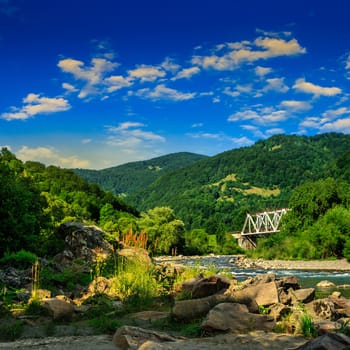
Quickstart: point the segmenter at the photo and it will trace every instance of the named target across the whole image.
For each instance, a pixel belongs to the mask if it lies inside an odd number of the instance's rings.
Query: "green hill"
[[[177,169],[183,168],[198,161],[207,157],[208,156],[185,152],[181,152],[154,158],[150,160],[132,162],[118,166],[100,170],[75,169],[74,172],[91,183],[95,183],[101,186],[104,190],[112,192],[116,194],[121,194],[130,195],[145,188],[164,175]]]
[[[302,183],[319,179],[335,174],[335,167],[338,159],[344,159],[344,155],[350,150],[350,136],[339,133],[327,133],[311,137],[291,135],[276,135],[268,139],[259,141],[251,146],[225,152],[212,157],[203,159],[186,167],[164,175],[154,182],[148,187],[128,197],[128,202],[134,204],[140,210],[145,210],[157,206],[169,206],[173,208],[178,216],[184,220],[188,229],[193,228],[205,227],[208,232],[215,234],[224,229],[239,231],[247,211],[256,211],[272,208],[287,206],[291,190]]]

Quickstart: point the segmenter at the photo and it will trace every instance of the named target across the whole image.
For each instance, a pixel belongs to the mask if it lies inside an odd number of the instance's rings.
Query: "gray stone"
[[[207,332],[214,332],[221,331],[235,333],[246,333],[255,330],[272,331],[275,324],[272,318],[267,316],[249,313],[247,306],[245,305],[234,303],[222,303],[215,306],[208,314],[207,318],[202,323],[201,327]]]

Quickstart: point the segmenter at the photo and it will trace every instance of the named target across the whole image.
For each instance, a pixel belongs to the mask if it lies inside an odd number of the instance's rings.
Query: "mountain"
[[[247,211],[258,211],[287,206],[291,191],[297,186],[306,181],[312,181],[337,174],[336,170],[337,160],[349,159],[350,141],[350,135],[338,133],[327,133],[310,137],[291,135],[276,135],[264,140],[258,141],[254,145],[225,152],[209,158],[204,158],[184,168],[175,170],[160,177],[148,187],[132,194],[127,200],[141,210],[145,210],[157,206],[169,206],[173,208],[178,216],[185,222],[188,229],[205,227],[209,233],[218,234],[218,230],[230,229],[239,231]]]
[[[175,170],[186,167],[202,159],[208,158],[207,156],[186,152],[179,152],[143,161],[131,162],[118,166],[100,170],[74,169],[74,172],[79,175],[84,179],[91,183],[95,183],[105,190],[117,194],[124,194],[128,196],[133,194],[149,186],[159,178]]]

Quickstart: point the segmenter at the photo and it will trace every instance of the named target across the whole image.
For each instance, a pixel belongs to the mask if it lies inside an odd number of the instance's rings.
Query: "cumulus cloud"
[[[349,54],[345,63],[345,67],[346,69],[350,69],[350,54]]]
[[[200,73],[200,68],[196,67],[190,67],[192,68],[187,68],[183,69],[177,73],[177,75],[171,79],[173,80],[184,79],[182,78],[188,79],[192,77],[192,76]]]
[[[105,58],[92,58],[90,66],[85,66],[84,62],[70,58],[58,61],[58,66],[63,72],[67,73],[72,74],[75,80],[82,81],[85,83],[81,89],[79,93],[78,97],[83,99],[90,95],[94,95],[100,92],[99,87],[104,83],[104,79],[107,73],[111,72],[119,65]]]
[[[264,92],[271,91],[275,91],[283,93],[287,92],[289,89],[289,88],[284,82],[284,78],[272,78],[266,80],[267,84],[263,89]]]
[[[76,92],[79,90],[72,85],[73,84],[67,83],[62,83],[62,88],[66,90],[66,91],[70,93],[75,92]]]
[[[43,163],[47,165],[54,165],[66,168],[86,168],[90,167],[90,162],[87,160],[83,160],[74,155],[72,156],[62,156],[55,148],[47,147],[41,147],[31,148],[24,145],[20,150],[16,152],[16,156],[23,161],[37,161]]]
[[[153,88],[154,89],[149,88],[141,89],[136,92],[135,93],[136,96],[146,99],[155,100],[160,100],[181,101],[188,100],[192,99],[196,97],[196,93],[185,93],[178,90],[166,87],[164,84],[160,84]]]
[[[272,72],[272,68],[267,67],[257,66],[254,70],[256,75],[260,77],[261,78]]]
[[[294,89],[301,92],[312,94],[315,96],[334,96],[339,94],[343,91],[340,88],[336,87],[324,87],[305,81],[305,79],[301,78],[296,80],[295,84],[293,85],[293,89]]]
[[[19,108],[17,107],[11,107],[12,112],[6,113],[1,114],[1,118],[9,121],[14,120],[25,120],[36,115],[41,114],[47,114],[65,111],[69,110],[71,107],[68,101],[61,97],[50,98],[48,97],[43,97],[38,94],[30,93],[23,100],[23,106]]]
[[[229,116],[228,119],[229,122],[236,122],[245,121],[249,120],[257,124],[266,125],[278,123],[287,120],[287,112],[284,110],[274,110],[270,108],[265,108],[258,111],[253,110],[249,109],[242,111],[237,112]]]
[[[154,145],[156,143],[162,143],[166,141],[164,137],[153,132],[144,130],[146,126],[145,124],[137,122],[132,122],[129,121],[121,123],[116,127],[112,126],[107,127],[107,131],[108,131],[110,135],[108,138],[107,144],[116,147],[120,147],[122,152],[134,152],[138,149],[145,147]]]
[[[300,46],[300,45],[296,39],[287,40],[279,38],[269,37],[259,37],[253,42],[246,41],[222,44],[217,49],[216,53],[205,56],[201,56],[197,55],[192,58],[192,63],[205,69],[226,70],[232,70],[236,69],[245,63],[252,63],[259,60],[265,60],[276,57],[287,56],[292,56],[306,53],[306,49]]]
[[[166,76],[166,72],[160,67],[157,66],[141,65],[136,68],[128,71],[128,75],[130,79],[138,79],[142,82],[153,82],[158,79]]]
[[[107,89],[108,92],[113,92],[121,89],[126,87],[130,87],[132,84],[130,80],[120,75],[116,76],[112,76],[105,79],[106,82],[109,87]]]
[[[311,109],[312,107],[310,103],[306,101],[290,100],[285,100],[280,103],[280,106],[292,111],[305,111]]]

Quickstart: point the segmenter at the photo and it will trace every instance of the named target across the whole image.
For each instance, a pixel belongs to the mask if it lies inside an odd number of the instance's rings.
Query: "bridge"
[[[268,234],[276,233],[280,232],[279,227],[282,216],[286,214],[290,210],[287,208],[278,209],[269,211],[260,212],[252,214],[247,213],[247,214],[242,230],[239,234],[233,235],[238,239],[240,247],[249,248],[255,248],[256,246],[255,237]]]

